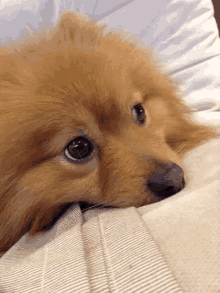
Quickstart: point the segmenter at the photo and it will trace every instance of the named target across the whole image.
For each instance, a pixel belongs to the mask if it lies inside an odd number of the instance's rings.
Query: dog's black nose
[[[164,199],[177,193],[183,189],[185,185],[184,174],[183,170],[177,164],[173,163],[171,164],[165,164],[157,166],[155,172],[152,177],[148,180],[148,184],[147,185],[149,189],[153,192],[156,197],[160,200]]]

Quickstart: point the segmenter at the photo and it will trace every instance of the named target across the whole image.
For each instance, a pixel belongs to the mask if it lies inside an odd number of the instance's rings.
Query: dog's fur
[[[47,35],[39,36],[35,41],[28,41],[22,46],[14,44],[13,48],[2,48],[0,58],[0,98],[1,108],[0,131],[0,252],[5,252],[27,232],[33,235],[49,224],[62,205],[74,202],[83,201],[119,207],[140,206],[158,201],[146,186],[146,182],[160,162],[172,162],[183,168],[182,158],[185,153],[207,140],[215,136],[214,131],[210,128],[194,124],[189,118],[190,111],[176,96],[175,91],[169,79],[158,71],[154,65],[150,52],[133,44],[116,33],[106,33],[103,26],[88,21],[74,13],[65,13],[54,30]],[[94,151],[89,161],[76,165],[65,158],[64,149],[71,140],[80,135],[88,137],[94,145]],[[132,106],[141,102],[146,112],[146,125],[138,125],[132,115]]]

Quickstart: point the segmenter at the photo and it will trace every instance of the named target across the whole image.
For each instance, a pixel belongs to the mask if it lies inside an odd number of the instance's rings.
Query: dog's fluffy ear
[[[56,28],[57,33],[52,37],[54,41],[56,38],[56,42],[61,44],[70,43],[74,43],[74,46],[78,48],[82,47],[82,44],[85,48],[85,45],[91,48],[95,46],[100,42],[100,38],[103,34],[104,28],[105,30],[106,25],[102,24],[97,24],[94,19],[90,19],[85,15],[80,13],[72,12],[68,12],[64,11],[61,15],[57,23]]]
[[[167,135],[166,141],[171,148],[181,156],[184,156],[187,152],[213,138],[216,138],[218,135],[213,128],[201,125],[199,125],[188,119],[188,117],[184,115],[179,119],[177,124]]]

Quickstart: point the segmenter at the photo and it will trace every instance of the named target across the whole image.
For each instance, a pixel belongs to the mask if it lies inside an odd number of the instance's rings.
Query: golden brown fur
[[[28,40],[23,48],[15,44],[15,53],[11,53],[12,48],[2,48],[0,58],[0,98],[1,108],[0,131],[0,252],[5,252],[27,232],[33,235],[50,222],[62,204],[71,202],[84,201],[121,207],[138,206],[155,202],[155,198],[146,188],[146,180],[150,177],[158,162],[170,161],[175,163],[183,168],[182,158],[185,153],[215,135],[212,129],[194,124],[188,117],[189,111],[175,95],[175,91],[168,78],[160,74],[152,63],[152,59],[147,51],[134,46],[116,34],[104,34],[102,26],[87,21],[73,13],[66,13],[55,30],[48,35],[37,39],[35,43]],[[70,140],[84,133],[92,140],[97,147],[91,160],[83,164],[72,164],[63,157],[64,148]],[[131,107],[138,102],[143,104],[146,112],[147,121],[145,126],[136,125],[131,113]]]

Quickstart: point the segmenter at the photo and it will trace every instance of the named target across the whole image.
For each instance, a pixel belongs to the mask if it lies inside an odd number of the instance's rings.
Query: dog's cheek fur
[[[64,209],[65,209],[66,205],[82,200],[86,201],[89,197],[93,201],[97,200],[99,203],[101,200],[101,196],[99,195],[98,182],[96,173],[82,174],[76,177],[74,172],[69,172],[60,166],[57,162],[57,160],[51,161],[38,165],[34,168],[33,168],[17,181],[12,194],[12,190],[9,190],[11,197],[10,201],[6,201],[0,213],[0,252],[6,251],[20,239],[23,235],[29,231],[30,235],[34,235],[43,229],[49,229],[52,219]]]

